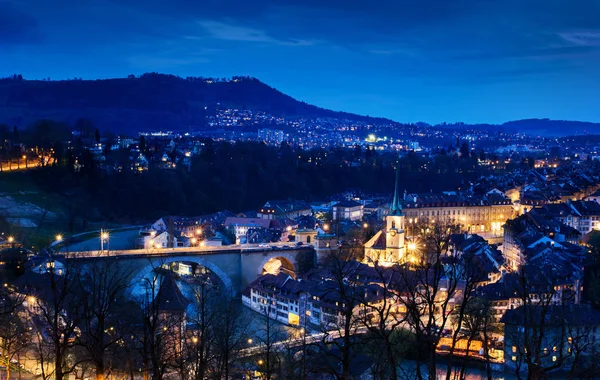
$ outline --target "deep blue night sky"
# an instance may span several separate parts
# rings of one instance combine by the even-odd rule
[[[496,122],[535,117],[592,121],[600,121],[600,0],[394,0],[285,0],[197,0],[193,1],[119,0],[0,0],[0,77],[19,72],[29,79],[49,77],[53,79],[80,77],[86,79],[118,77],[152,71],[181,75],[230,77],[249,74],[298,99],[328,108],[385,117],[407,122]]]

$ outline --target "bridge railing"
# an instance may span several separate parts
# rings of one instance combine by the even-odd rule
[[[275,251],[295,249],[312,249],[312,246],[305,246],[307,245],[297,246],[295,244],[283,243],[275,243],[267,247],[261,244],[253,244],[218,246],[175,247],[171,248],[147,248],[128,250],[114,250],[76,251],[68,252],[62,251],[57,253],[70,258],[109,257],[128,256],[166,256],[176,254],[203,254],[248,252],[256,252]]]

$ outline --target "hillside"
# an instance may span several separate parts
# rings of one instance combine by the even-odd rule
[[[549,137],[554,136],[559,137],[581,135],[595,135],[600,134],[600,123],[562,120],[538,119],[524,119],[520,120],[511,121],[500,124],[467,124],[463,123],[449,124],[444,124],[433,126],[436,128],[462,130],[483,130],[491,133],[496,132],[501,132],[513,134],[519,133],[531,136],[540,136]]]
[[[254,78],[246,77],[235,77],[230,80],[220,80],[193,77],[185,78],[160,74],[145,74],[139,77],[99,80],[73,80],[51,81],[12,79],[0,79],[0,122],[21,126],[25,126],[39,119],[46,118],[72,123],[81,118],[91,119],[99,128],[122,132],[135,132],[143,130],[197,130],[206,126],[206,116],[214,114],[216,106],[249,109],[266,112],[275,116],[292,117],[326,117],[368,121],[384,120],[319,108],[294,99]]]

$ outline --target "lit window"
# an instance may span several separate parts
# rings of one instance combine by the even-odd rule
[[[511,361],[516,361],[517,359],[517,357],[513,355],[511,359],[513,360]]]
[[[553,362],[556,362],[557,360],[557,356],[553,356],[552,358]]]
[[[517,347],[516,346],[512,346],[512,352],[515,353],[516,353],[517,349]]]

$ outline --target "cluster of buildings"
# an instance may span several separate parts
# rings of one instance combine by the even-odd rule
[[[462,232],[450,236],[444,262],[448,263],[468,257],[476,268],[476,285],[471,296],[487,301],[492,324],[499,327],[490,330],[491,349],[496,351],[495,360],[504,362],[508,368],[525,369],[533,363],[526,354],[532,348],[532,322],[527,316],[549,318],[536,323],[548,325],[548,335],[540,337],[543,360],[549,363],[559,360],[572,361],[575,344],[586,344],[582,354],[587,358],[599,349],[595,338],[600,339],[600,312],[592,308],[584,297],[584,273],[588,260],[588,247],[584,244],[586,235],[600,229],[599,179],[596,173],[575,172],[569,181],[558,172],[545,173],[534,170],[525,176],[535,180],[505,190],[502,182],[491,185],[483,181],[469,185],[466,190],[437,194],[409,194],[400,192],[398,177],[392,202],[380,207],[387,207],[381,228],[364,245],[364,260],[348,264],[345,282],[352,283],[361,301],[347,306],[336,289],[340,287],[328,267],[320,267],[299,277],[289,272],[271,272],[260,277],[249,286],[243,297],[244,304],[254,310],[288,325],[329,329],[340,324],[349,306],[355,318],[361,318],[383,300],[385,288],[393,284],[393,277],[411,269],[411,265],[419,262],[419,239],[426,239],[420,227],[440,223],[457,224]],[[347,199],[331,206],[333,220],[364,221],[372,207],[373,200]],[[392,311],[401,315],[406,309],[402,301],[407,283],[395,288],[397,303]],[[564,330],[589,331],[589,335],[576,340]],[[533,191],[543,195],[545,200],[538,203],[528,202]],[[462,303],[459,289],[452,299],[453,306]],[[324,237],[324,231],[316,229],[315,243]],[[572,313],[581,313],[582,319],[573,318]],[[374,268],[384,268],[384,276]],[[560,347],[556,341],[562,339]]]

